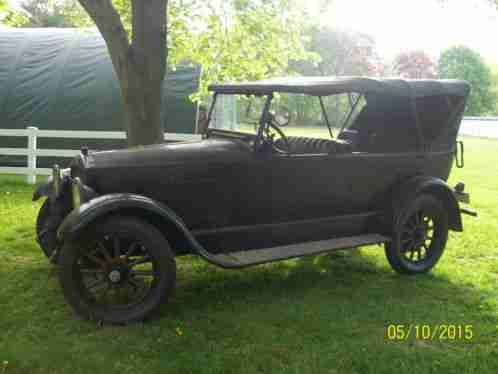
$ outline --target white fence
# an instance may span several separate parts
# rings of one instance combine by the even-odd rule
[[[498,117],[465,117],[462,122],[459,135],[462,135],[478,137],[491,138],[498,139]]]
[[[0,148],[0,155],[23,156],[27,156],[27,167],[0,167],[0,174],[19,174],[27,176],[27,182],[31,184],[35,184],[37,175],[51,175],[51,169],[43,168],[37,168],[37,157],[59,157],[68,158],[73,157],[80,153],[80,150],[41,149],[37,148],[37,138],[62,138],[85,139],[126,139],[126,132],[90,131],[70,131],[48,130],[40,130],[35,127],[27,127],[27,130],[0,129],[0,137],[28,137],[28,148]],[[201,139],[201,135],[187,134],[165,133],[165,141],[182,141],[197,140]]]
[[[0,129],[0,137],[28,137],[28,148],[0,148],[0,155],[27,156],[27,167],[0,167],[0,174],[19,174],[27,176],[27,182],[31,184],[36,183],[36,175],[50,175],[52,169],[41,168],[37,168],[37,157],[73,157],[78,154],[81,150],[69,150],[37,149],[37,138],[60,138],[93,139],[126,139],[126,132],[88,131],[70,131],[48,130],[40,130],[35,127],[29,127],[25,130]],[[492,118],[466,117],[463,121],[461,126],[460,135],[498,138],[498,117]],[[165,140],[170,141],[182,141],[197,140],[201,139],[201,135],[165,133]]]

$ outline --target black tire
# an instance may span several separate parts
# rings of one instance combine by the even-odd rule
[[[122,324],[142,320],[156,311],[159,306],[167,301],[176,284],[176,266],[175,259],[168,242],[157,228],[141,220],[131,217],[113,216],[94,225],[76,239],[63,245],[59,258],[60,271],[59,277],[65,298],[77,314],[84,318],[110,324]],[[146,277],[152,277],[148,283]],[[136,269],[141,266],[148,268]]]
[[[50,209],[50,203],[48,199],[43,202],[37,217],[36,226],[36,239],[39,245],[43,252],[46,256],[54,265],[57,261],[57,258],[52,258],[52,256],[57,244],[56,236],[57,236],[56,230],[49,227]]]
[[[386,256],[390,264],[395,271],[402,274],[416,274],[425,273],[429,271],[437,264],[444,252],[448,237],[448,216],[442,203],[435,196],[428,194],[419,195],[402,213],[396,227],[394,227],[392,241],[386,244],[385,249]]]

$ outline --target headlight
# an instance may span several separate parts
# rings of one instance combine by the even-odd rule
[[[56,198],[58,198],[60,194],[61,190],[61,175],[59,165],[55,164],[52,169],[52,181],[54,194]]]
[[[65,169],[61,170],[59,166],[55,164],[52,169],[52,173],[51,180],[49,177],[49,182],[52,182],[53,186],[53,189],[55,197],[58,198],[60,195],[62,187],[62,181],[64,177],[70,176],[71,170],[69,169]]]
[[[77,177],[73,179],[72,186],[72,196],[73,208],[78,208],[81,204],[81,200],[82,184],[79,178]]]
[[[79,177],[72,178],[72,184],[71,188],[72,192],[72,200],[73,208],[77,208],[83,204],[87,202],[97,196],[97,193],[91,188],[87,186],[82,183]]]

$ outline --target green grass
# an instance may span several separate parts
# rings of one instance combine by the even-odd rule
[[[33,229],[39,203],[30,202],[32,188],[23,184],[19,177],[1,177],[0,182],[0,374],[29,373],[345,373],[498,373],[498,141],[466,138],[466,169],[454,171],[450,182],[465,181],[472,198],[472,204],[480,213],[480,219],[464,218],[465,233],[451,233],[446,253],[432,274],[414,277],[397,276],[389,267],[381,248],[375,247],[314,258],[293,260],[240,271],[223,271],[196,259],[186,258],[178,261],[178,279],[176,293],[157,318],[147,322],[124,327],[97,326],[93,323],[77,319],[64,301],[55,271],[48,263],[35,243]],[[427,341],[412,339],[394,342],[386,339],[386,327],[391,324],[414,324],[435,326],[442,324],[473,325],[473,339],[469,341]]]

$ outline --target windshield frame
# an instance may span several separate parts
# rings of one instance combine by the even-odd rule
[[[354,113],[362,98],[364,98],[364,100],[366,100],[364,94],[359,94],[357,99],[356,100],[350,108],[349,112],[341,126],[341,128],[338,135],[342,134],[343,131],[346,130],[353,114]],[[352,93],[348,93],[349,95]]]
[[[258,128],[254,134],[225,129],[211,128],[209,127],[213,119],[213,115],[217,103],[217,99],[220,93],[214,92],[212,102],[208,113],[207,124],[206,137],[209,137],[213,133],[239,136],[245,138],[256,139],[257,143],[261,141],[265,130],[271,120],[271,115],[270,111],[272,102],[274,97],[274,93],[266,93],[253,96],[266,97],[265,103],[258,123]],[[362,98],[364,94],[352,91],[347,93],[349,95],[354,93],[358,93],[358,97],[350,107],[349,110],[345,116],[343,122],[337,135],[338,137],[347,127],[348,123]],[[332,125],[329,120],[327,111],[323,101],[324,96],[306,95],[307,96],[316,96],[319,101],[322,113],[326,123],[332,139],[334,139],[332,128]],[[223,95],[232,96],[236,96],[241,94],[223,93]],[[336,95],[327,95],[331,97]]]
[[[215,92],[213,98],[208,115],[207,132],[206,131],[207,138],[212,133],[230,134],[248,138],[255,138],[257,139],[262,137],[264,132],[264,128],[267,124],[270,119],[269,112],[273,98],[273,93],[269,94],[253,95],[255,96],[266,97],[264,106],[261,114],[258,121],[258,127],[254,134],[246,132],[240,132],[232,130],[213,128],[210,127],[213,118],[213,114],[216,106],[217,100],[219,93]],[[222,94],[229,96],[236,96],[240,94]]]

